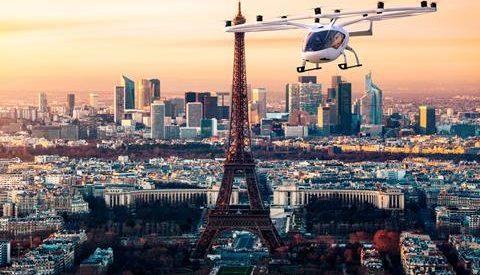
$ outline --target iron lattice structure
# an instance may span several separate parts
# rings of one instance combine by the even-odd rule
[[[251,136],[248,117],[248,103],[245,55],[245,33],[235,33],[235,40],[231,112],[230,131],[222,182],[215,207],[208,212],[207,225],[196,245],[192,254],[192,259],[204,259],[214,240],[221,232],[235,230],[244,230],[255,234],[260,237],[272,253],[283,244],[270,218],[270,212],[268,208],[264,208],[259,189],[255,161],[251,152]],[[235,177],[243,177],[246,182],[250,206],[230,205],[233,183]],[[239,2],[238,13],[232,22],[236,25],[244,24],[246,21],[241,12],[241,7]]]

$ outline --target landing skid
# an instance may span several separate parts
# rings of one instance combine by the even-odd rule
[[[349,67],[347,63],[341,63],[337,65],[339,66],[338,67],[342,70],[346,70],[351,68],[360,67],[362,66],[362,64],[358,64],[350,66]]]
[[[351,68],[360,67],[363,65],[361,64],[360,64],[358,56],[354,50],[349,45],[348,47],[347,45],[346,50],[351,52],[354,54],[356,63],[357,64],[349,66],[347,62],[347,58],[345,52],[343,54],[344,59],[344,63],[342,63],[338,64],[338,67],[342,70],[346,70]]]
[[[306,69],[305,66],[303,66],[297,67],[297,71],[298,73],[302,73],[304,72],[318,70],[323,69],[317,65],[315,68],[312,68]]]

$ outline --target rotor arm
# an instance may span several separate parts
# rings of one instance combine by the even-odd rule
[[[349,36],[351,37],[360,36],[372,36],[373,34],[373,21],[369,21],[369,29],[367,30],[361,31],[357,31],[349,32]]]
[[[365,15],[361,18],[355,19],[349,21],[343,22],[339,25],[343,27],[361,22],[365,21],[369,21],[371,22],[376,21],[380,21],[390,19],[400,18],[420,15],[426,13],[435,12],[437,8],[421,8],[423,9],[407,10],[399,11],[387,13],[383,13],[371,16]]]
[[[245,24],[237,25],[232,27],[228,27],[225,32],[255,32],[276,31],[282,30],[301,29],[311,29],[315,27],[315,25],[301,23],[297,22],[293,22],[288,20],[283,20],[281,21],[265,22],[249,24]]]

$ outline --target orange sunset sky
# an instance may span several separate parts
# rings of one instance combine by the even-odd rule
[[[232,18],[237,4],[234,0],[17,0],[2,2],[0,9],[0,92],[29,91],[33,95],[40,91],[75,91],[79,93],[94,91],[111,91],[122,73],[136,79],[158,77],[162,82],[162,94],[167,95],[180,94],[188,90],[202,90],[215,91],[228,90],[231,81],[233,36],[224,32],[222,20]],[[375,81],[386,91],[475,91],[480,83],[480,1],[466,0],[439,0],[439,12],[416,17],[377,22],[374,28],[374,37],[352,38],[350,44],[359,54],[364,67],[343,72],[333,63],[324,66],[324,70],[313,73],[327,86],[332,74],[340,74],[353,83],[355,92],[363,91],[363,75],[371,70]],[[247,63],[248,79],[253,87],[266,87],[279,95],[286,83],[297,79],[295,68],[299,63],[304,30],[247,34]],[[249,22],[253,22],[256,14],[263,14],[266,19],[286,14],[305,14],[311,12],[310,8],[320,5],[327,9],[343,8],[347,10],[376,7],[376,1],[364,0],[261,0],[243,0],[243,10]],[[419,1],[388,0],[386,6],[419,5]]]

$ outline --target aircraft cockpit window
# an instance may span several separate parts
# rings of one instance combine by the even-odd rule
[[[326,49],[332,47],[330,48],[338,49],[343,43],[345,39],[345,35],[338,31],[327,30],[329,31],[324,31],[312,33],[307,37],[305,48],[304,51],[318,51]]]

